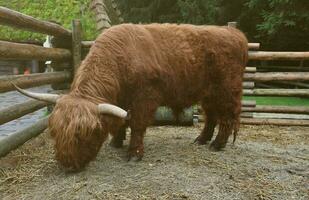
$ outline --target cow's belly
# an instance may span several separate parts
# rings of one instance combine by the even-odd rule
[[[164,96],[164,100],[163,105],[173,108],[183,109],[199,102],[203,98],[203,94],[205,93],[206,88],[202,87],[203,86],[192,87],[188,86],[190,87],[185,87],[181,89],[172,90],[174,89],[172,89],[166,92],[163,96]]]

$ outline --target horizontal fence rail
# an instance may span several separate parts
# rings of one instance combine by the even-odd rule
[[[309,126],[309,120],[291,119],[269,119],[251,118],[241,118],[240,122],[243,124],[250,125],[270,125],[287,126]]]
[[[90,48],[94,43],[94,41],[82,41],[81,45],[82,43],[82,48]]]
[[[35,100],[30,100],[23,103],[17,104],[12,105],[7,108],[0,110],[0,125],[9,122],[25,115],[31,113],[40,109],[49,104],[46,102]]]
[[[0,24],[5,25],[12,26],[17,28],[24,29],[49,35],[51,35],[59,37],[71,37],[71,31],[66,29],[59,25],[51,22],[39,20],[27,15],[21,13],[16,11],[11,10],[7,8],[1,6],[0,9]]]
[[[241,103],[243,107],[255,107],[256,105],[256,101],[254,100],[242,100]]]
[[[309,72],[265,72],[263,73],[248,73],[244,74],[244,80],[249,81],[263,82],[272,81],[309,81]]]
[[[240,123],[246,125],[270,125],[289,126],[309,126],[309,120],[297,119],[276,119],[266,118],[268,119],[260,118],[253,118],[253,114],[251,113],[242,113],[241,116]],[[202,115],[198,115],[198,119],[200,122],[204,122],[205,121],[205,117]]]
[[[309,115],[305,114],[300,114],[282,113],[270,113],[254,112],[249,114],[252,114],[252,117],[250,118],[268,119],[296,119],[305,120],[309,120]],[[250,112],[244,112],[241,114],[248,113]]]
[[[309,89],[252,89],[254,90],[245,89],[243,92],[244,95],[251,96],[274,96],[291,97],[309,97]]]
[[[262,106],[258,105],[255,107],[243,107],[242,110],[244,112],[254,112],[271,113],[282,113],[299,114],[309,114],[309,107],[301,106]]]
[[[2,157],[6,155],[11,151],[17,148],[32,138],[37,136],[43,132],[47,127],[48,123],[48,117],[45,117],[32,125],[22,130],[15,132],[4,138],[0,140],[0,157]]]
[[[25,44],[16,43],[3,41],[0,41],[0,59],[5,60],[30,60],[35,59],[43,61],[49,60],[62,61],[71,59],[72,55],[70,51],[71,50],[56,48],[47,48],[35,45]]]
[[[253,89],[255,85],[255,83],[253,82],[243,82],[242,84],[244,89]]]
[[[258,50],[260,47],[260,43],[248,43],[248,48],[251,50]]]
[[[255,73],[257,71],[256,67],[246,67],[245,69],[245,73]]]
[[[280,52],[262,51],[249,51],[249,59],[252,60],[305,60],[309,59],[309,52]]]
[[[26,75],[16,75],[0,76],[0,92],[5,92],[13,90],[15,90],[15,87],[11,84],[12,82],[16,84],[20,87],[23,88],[27,88],[39,86],[47,84],[56,83],[62,83],[68,81],[70,81],[72,76],[70,72],[66,71],[61,71],[63,72],[57,72],[41,73]]]

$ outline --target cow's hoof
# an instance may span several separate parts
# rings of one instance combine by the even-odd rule
[[[110,143],[111,146],[115,148],[122,148],[123,146],[124,141],[122,140],[114,140],[112,139]]]
[[[205,145],[211,140],[208,140],[204,137],[200,135],[201,136],[199,136],[194,140],[194,144],[195,143],[199,145]]]
[[[128,161],[135,161],[137,162],[142,160],[144,152],[142,151],[144,150],[140,150],[136,149],[138,150],[134,149],[136,150],[129,150],[128,153]]]
[[[220,151],[224,149],[226,145],[226,143],[219,143],[215,141],[211,143],[209,149],[212,151]]]

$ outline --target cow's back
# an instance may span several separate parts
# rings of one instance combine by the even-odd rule
[[[234,69],[227,65],[232,60],[245,63],[247,51],[247,42],[242,33],[235,29],[224,27],[165,24],[136,25],[130,24],[123,24],[111,28],[106,31],[97,39],[93,49],[97,55],[100,50],[109,59],[117,63],[117,65],[101,66],[115,68],[110,70],[114,70],[124,90],[123,94],[128,95],[128,94],[144,88],[153,88],[158,90],[162,95],[166,104],[171,106],[182,107],[187,106],[199,100],[205,93],[210,82],[213,82],[213,76],[217,81],[220,77],[233,76],[237,76],[242,77],[242,73],[243,69]]]

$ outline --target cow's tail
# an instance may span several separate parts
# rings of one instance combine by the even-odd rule
[[[238,130],[233,130],[233,145],[235,142],[238,134]]]
[[[233,129],[233,134],[232,132],[233,136],[233,145],[235,142],[238,134],[239,128],[239,122],[240,124],[239,119],[238,121],[235,125]]]

